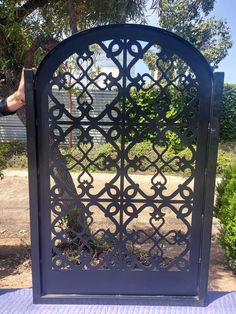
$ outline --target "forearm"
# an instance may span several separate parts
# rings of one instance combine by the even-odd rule
[[[7,98],[3,100],[0,100],[0,116],[2,116],[9,115],[14,113],[25,104],[24,82],[24,75],[23,71],[22,71],[20,83],[18,88],[16,92],[11,95]]]
[[[17,90],[15,93],[9,96],[6,100],[7,110],[11,113],[15,112],[16,111],[21,107],[23,106],[24,102],[23,98],[22,98],[18,92]]]

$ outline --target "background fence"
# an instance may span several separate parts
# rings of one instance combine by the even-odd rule
[[[0,124],[0,142],[8,142],[14,140],[26,142],[26,129],[16,114],[8,116],[1,117]],[[117,92],[113,91],[104,91],[94,90],[90,92],[93,99],[93,107],[94,109],[92,114],[96,116],[103,111],[105,106],[108,104],[110,104],[117,94]],[[53,94],[57,99],[60,103],[65,104],[65,106],[68,110],[69,102],[69,94],[65,91],[61,92],[54,89]],[[76,116],[76,112],[78,104],[76,96],[72,95],[72,115]],[[104,140],[102,135],[95,131],[91,134],[94,138],[94,142],[103,142]],[[73,133],[72,142],[76,142],[76,135]],[[108,117],[106,121],[110,120]]]

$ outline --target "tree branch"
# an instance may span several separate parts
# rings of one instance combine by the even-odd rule
[[[31,68],[33,65],[34,56],[36,52],[39,48],[41,48],[45,51],[47,52],[54,48],[58,43],[59,42],[52,38],[48,40],[41,44],[39,44],[36,42],[33,43],[30,48],[26,53],[25,57],[24,66],[28,68]]]
[[[18,18],[22,19],[30,14],[35,10],[38,8],[41,8],[50,2],[47,0],[28,0],[25,4],[16,10],[16,14],[18,17]]]
[[[34,54],[35,54],[39,47],[39,46],[33,43],[29,50],[27,51],[25,56],[24,67],[29,68],[31,68],[33,65]]]
[[[7,42],[7,40],[5,35],[1,30],[0,32],[0,47],[4,44],[8,43]]]
[[[76,5],[74,0],[67,0],[68,11],[69,17],[69,21],[70,27],[72,34],[74,34],[78,32],[77,23],[77,10]]]
[[[28,0],[25,4],[20,7],[17,7],[15,11],[15,16],[21,20],[32,13],[32,12],[38,8],[41,8],[50,2],[51,3],[55,1],[55,0],[48,1],[46,0]],[[7,25],[8,21],[8,19],[6,15],[5,17],[0,19],[0,25]]]

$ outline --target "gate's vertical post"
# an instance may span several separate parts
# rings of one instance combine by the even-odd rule
[[[34,87],[34,74],[33,70],[29,69],[24,69],[25,91],[26,114],[27,136],[27,141],[28,163],[29,199],[30,205],[31,246],[31,256],[33,265],[32,269],[33,295],[34,302],[37,303],[37,299],[41,294],[40,273],[39,238],[39,232],[38,201],[38,178],[37,147],[36,124],[36,112],[35,108]]]
[[[202,216],[203,222],[203,231],[202,238],[205,240],[202,242],[202,246],[200,254],[201,258],[200,267],[199,298],[205,305],[208,299],[206,299],[208,284],[208,278],[209,264],[211,241],[212,216],[213,212],[214,198],[215,187],[216,169],[217,154],[218,148],[219,126],[219,116],[222,99],[224,79],[224,72],[215,72],[214,75],[213,80],[212,99],[210,109],[210,118],[208,130],[208,155],[206,164],[205,183],[205,191],[204,212]]]

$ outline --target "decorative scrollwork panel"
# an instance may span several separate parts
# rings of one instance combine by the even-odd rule
[[[190,261],[193,211],[195,206],[195,181],[200,108],[200,89],[197,75],[188,63],[172,49],[159,43],[157,39],[147,41],[128,38],[123,39],[105,40],[98,40],[79,49],[62,62],[54,72],[48,87],[50,196],[51,216],[51,243],[52,249],[51,264],[52,270],[94,270],[167,271],[190,272]],[[61,174],[61,169],[65,169],[66,176],[65,181]]]

